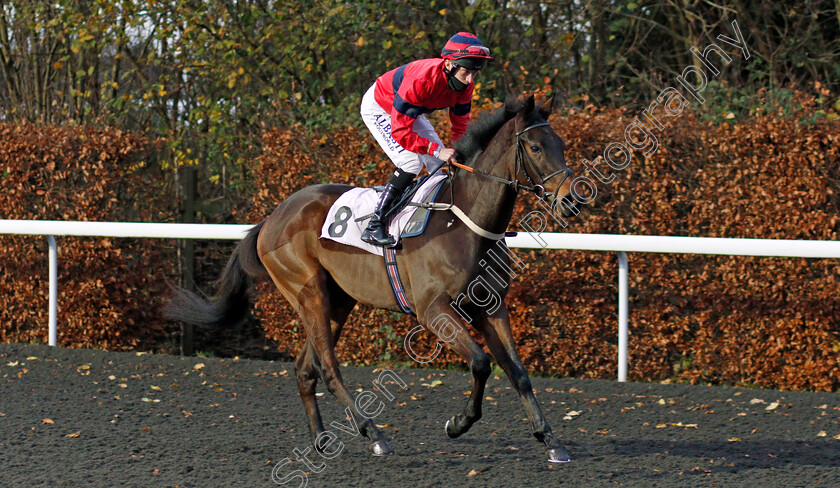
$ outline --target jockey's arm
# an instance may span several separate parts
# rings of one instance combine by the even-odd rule
[[[404,82],[395,96],[391,112],[391,134],[395,141],[407,150],[415,153],[433,155],[440,149],[439,145],[417,134],[413,129],[417,117],[422,114],[422,102],[428,95],[430,91],[429,85],[422,80],[415,80],[410,83]]]

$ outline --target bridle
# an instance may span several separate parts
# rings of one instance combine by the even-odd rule
[[[520,131],[515,132],[516,140],[515,166],[513,181],[480,171],[468,166],[449,160],[449,178],[453,181],[449,186],[450,200],[448,204],[433,202],[417,205],[432,210],[450,210],[471,230],[482,237],[493,240],[499,240],[505,238],[505,232],[499,233],[494,233],[481,227],[471,220],[468,215],[455,204],[454,193],[453,166],[464,170],[469,173],[484,177],[504,184],[517,193],[522,190],[532,193],[539,199],[553,208],[557,199],[555,194],[546,191],[544,186],[547,181],[560,174],[564,175],[562,181],[558,184],[558,188],[569,177],[574,175],[570,167],[555,171],[544,177],[535,170],[533,161],[526,154],[521,137],[526,132],[539,127],[549,126],[548,122],[533,124]],[[530,175],[529,169],[540,182],[535,183]],[[520,183],[520,172],[528,184]],[[550,196],[552,200],[546,201],[545,196]]]
[[[560,174],[564,175],[562,181],[558,184],[558,188],[568,178],[574,175],[573,170],[567,167],[553,172],[545,176],[541,176],[534,166],[533,162],[530,157],[526,157],[526,151],[521,136],[528,131],[539,127],[550,126],[548,121],[531,125],[515,133],[516,141],[516,147],[514,173],[514,179],[510,180],[476,170],[471,167],[450,160],[449,164],[473,174],[494,180],[508,186],[517,193],[522,190],[532,193],[539,199],[545,201],[546,195],[551,196],[552,200],[557,199],[555,195],[545,190],[545,184],[552,178]],[[528,184],[523,184],[520,180],[520,172]],[[534,182],[529,172],[534,174],[538,182]]]

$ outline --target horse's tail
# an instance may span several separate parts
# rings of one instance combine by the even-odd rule
[[[248,291],[252,280],[267,275],[267,271],[259,259],[256,246],[258,235],[265,222],[263,221],[251,228],[246,237],[237,245],[222,274],[216,282],[217,288],[215,295],[206,300],[188,289],[173,288],[174,297],[163,307],[163,315],[168,318],[194,324],[214,327],[234,324],[244,317],[249,308]]]

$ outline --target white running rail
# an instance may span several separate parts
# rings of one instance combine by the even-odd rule
[[[617,252],[619,263],[618,280],[619,284],[618,315],[619,328],[618,361],[618,381],[626,381],[628,356],[628,271],[627,252],[667,253],[840,259],[840,241],[823,241],[763,239],[656,236],[600,234],[553,233],[520,233],[515,236],[506,238],[506,244],[512,248],[579,250]],[[50,300],[49,307],[49,344],[55,347],[57,339],[56,313],[57,309],[57,249],[54,236],[91,236],[140,238],[219,239],[240,240],[252,226],[223,224],[186,224],[9,220],[0,220],[0,234],[32,235],[47,236],[49,245]]]

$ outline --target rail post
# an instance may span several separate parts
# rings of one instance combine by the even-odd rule
[[[625,382],[627,377],[628,359],[628,310],[629,306],[628,289],[628,262],[626,252],[619,250],[618,255],[619,268],[618,273],[618,287],[619,291],[618,306],[618,382]]]
[[[48,342],[49,346],[57,346],[57,273],[57,244],[54,236],[48,234],[47,238],[49,247],[49,323]]]

